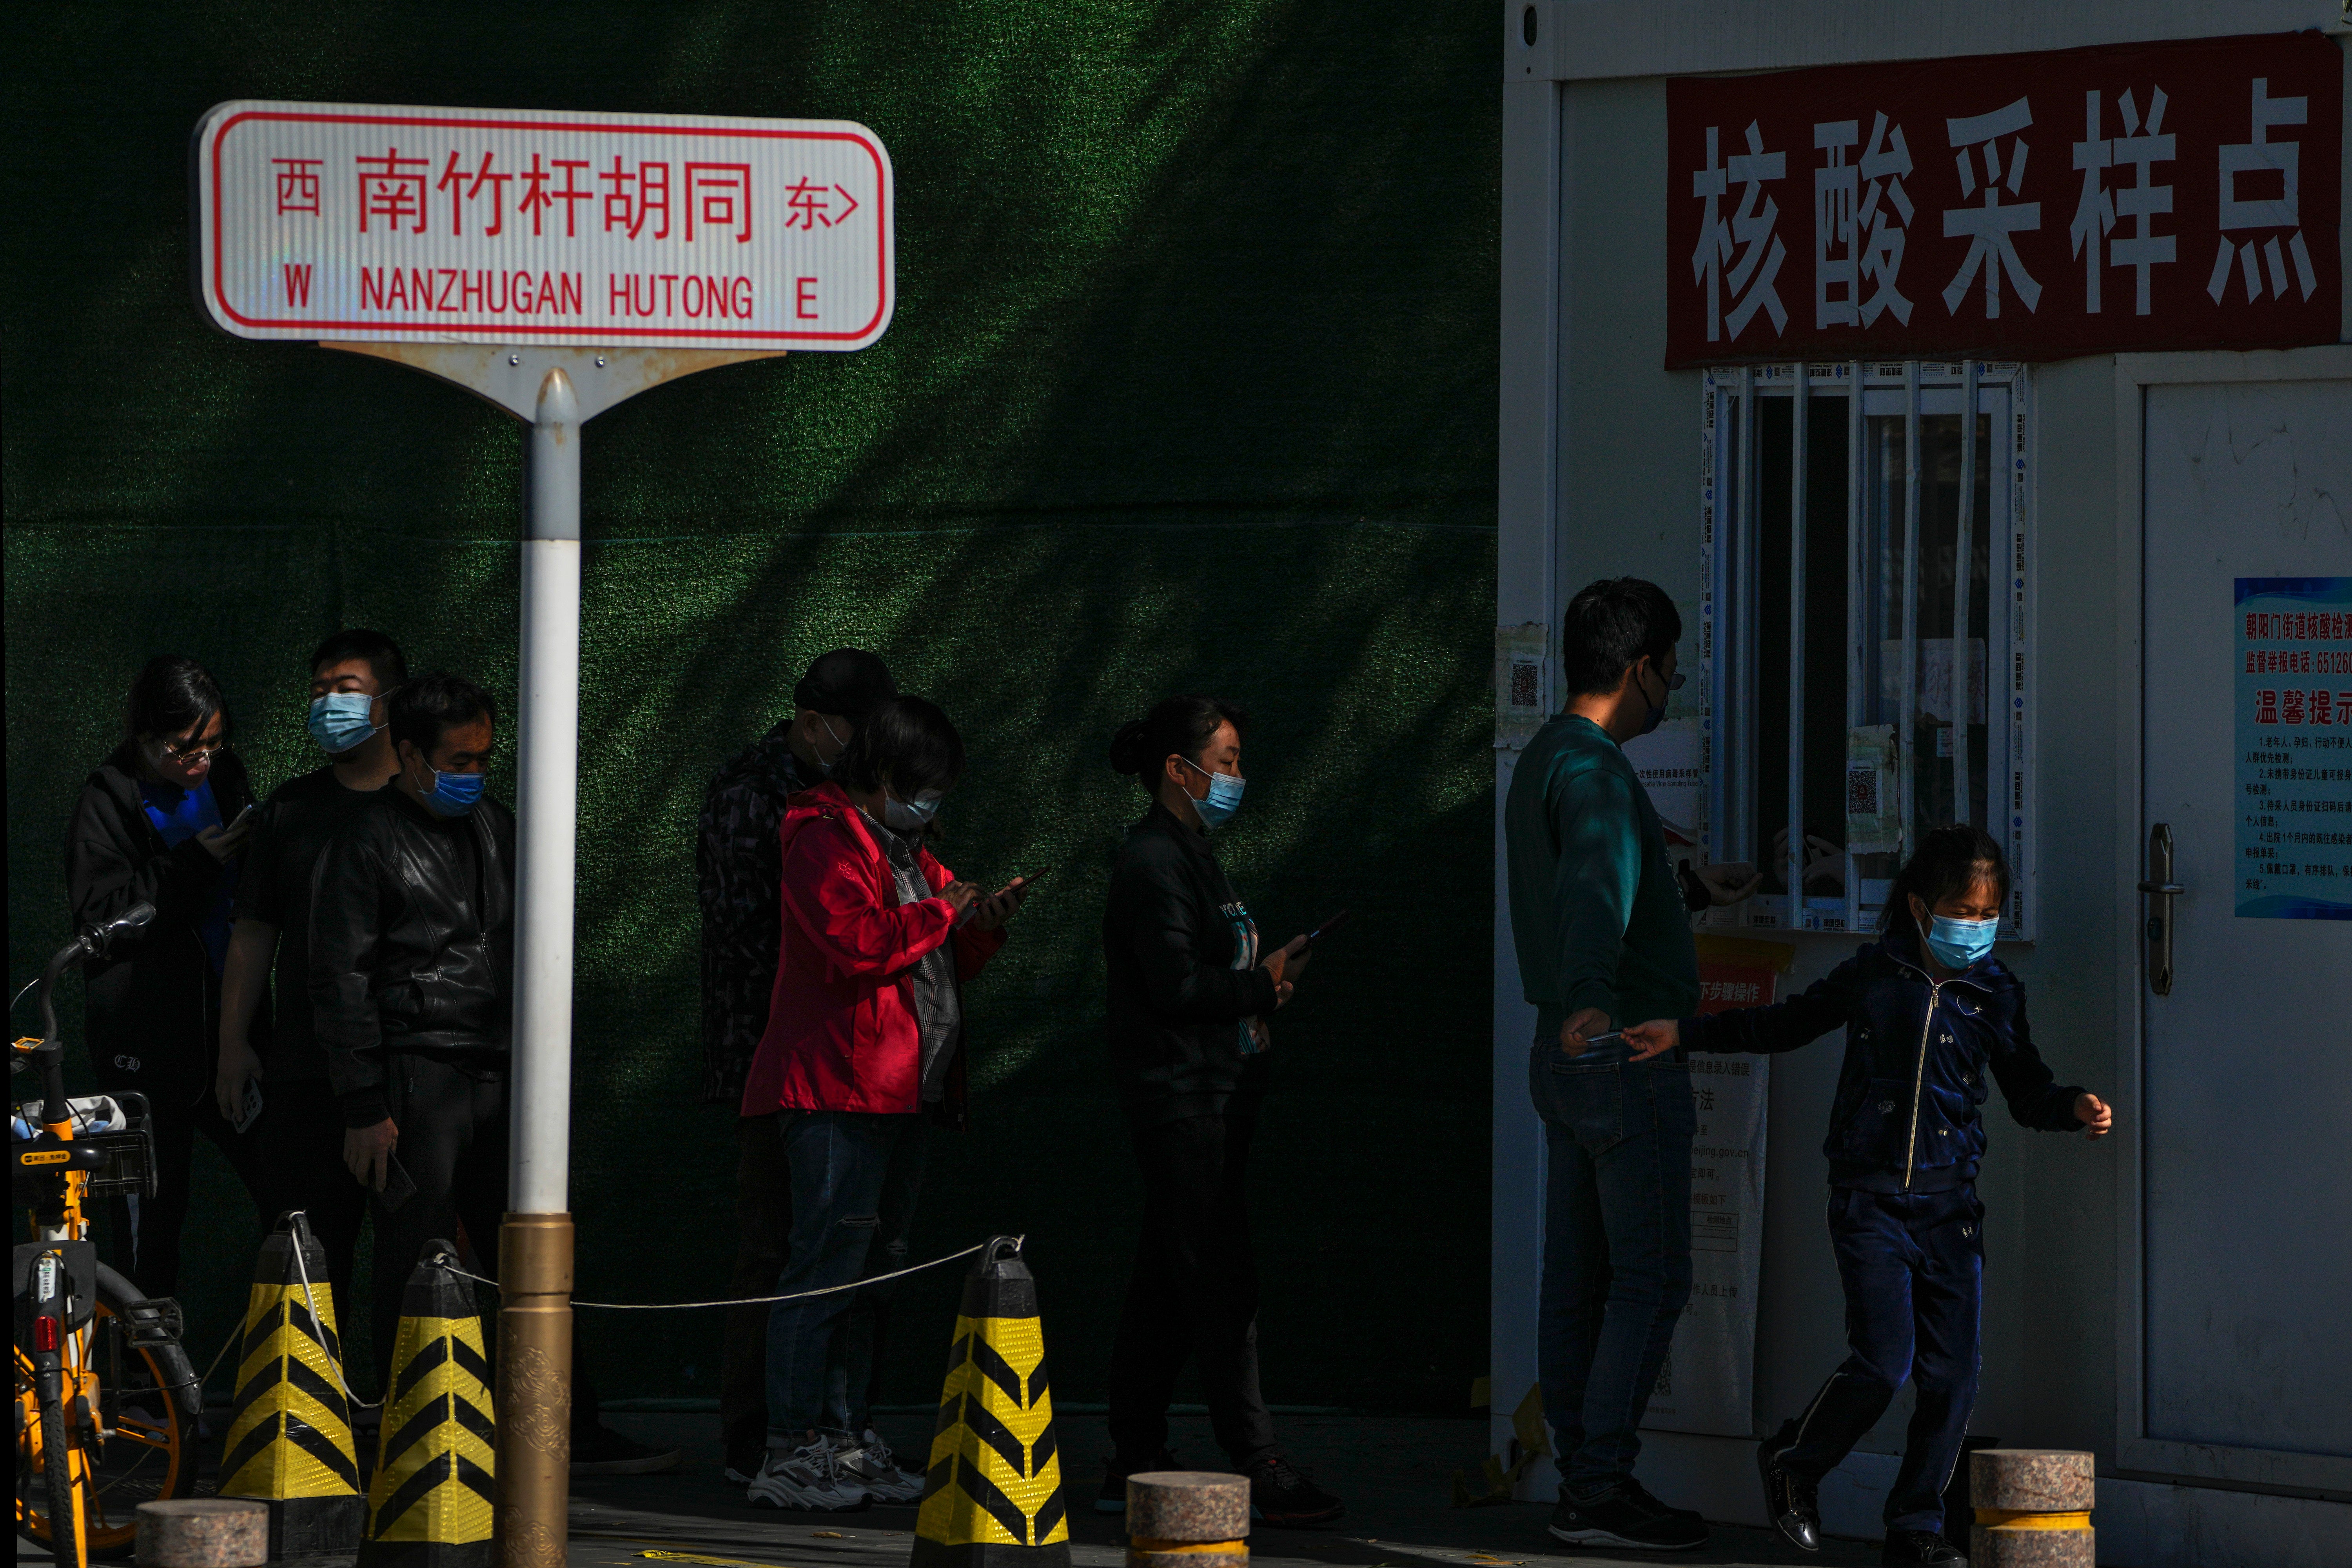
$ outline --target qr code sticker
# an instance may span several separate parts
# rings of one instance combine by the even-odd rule
[[[1853,765],[1849,767],[1846,776],[1846,814],[1849,817],[1874,816],[1880,813],[1880,771],[1874,765]]]

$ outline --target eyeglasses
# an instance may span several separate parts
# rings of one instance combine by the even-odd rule
[[[226,738],[209,742],[197,742],[184,746],[169,740],[157,742],[163,756],[174,761],[184,762],[205,760],[226,749],[228,743]]]

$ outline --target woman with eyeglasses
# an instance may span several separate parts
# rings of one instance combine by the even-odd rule
[[[122,742],[88,778],[73,814],[67,847],[68,910],[75,929],[112,919],[144,901],[157,911],[147,927],[115,942],[107,959],[88,966],[85,1036],[97,1080],[104,1089],[144,1094],[153,1120],[159,1192],[138,1205],[135,1237],[120,1199],[110,1245],[131,1244],[118,1265],[151,1296],[171,1296],[177,1287],[194,1139],[200,1131],[218,1146],[247,1186],[265,1226],[269,1219],[266,1176],[254,1132],[239,1132],[223,1117],[211,1089],[231,904],[255,801],[244,767],[228,745],[232,721],[216,683],[205,668],[184,656],[163,655],[150,661],[131,687]]]

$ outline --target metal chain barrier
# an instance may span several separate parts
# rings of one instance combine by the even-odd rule
[[[709,1309],[752,1305],[768,1305],[858,1289],[924,1271],[981,1253],[989,1246],[985,1241],[952,1254],[887,1273],[835,1286],[780,1295],[744,1299],[670,1303],[612,1303],[573,1300],[569,1303],[572,1307],[614,1310],[658,1310]],[[429,1261],[463,1279],[498,1289],[499,1281],[465,1270],[446,1253],[436,1254]],[[1014,1238],[1016,1252],[1025,1240],[1025,1235]]]

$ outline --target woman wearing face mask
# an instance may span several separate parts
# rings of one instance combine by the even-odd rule
[[[1339,1518],[1342,1504],[1292,1467],[1276,1446],[1270,1416],[1260,1393],[1255,1334],[1257,1287],[1244,1192],[1248,1153],[1266,1082],[1271,1015],[1286,1002],[1308,959],[1304,937],[1263,955],[1255,923],[1217,862],[1212,838],[1244,800],[1241,709],[1209,697],[1172,697],[1117,732],[1109,752],[1113,770],[1139,780],[1152,802],[1117,855],[1104,921],[1112,1063],[1146,1186],[1142,1234],[1112,1354],[1108,1423],[1115,1447],[1096,1507],[1105,1512],[1125,1509],[1127,1478],[1141,1470],[1182,1468],[1167,1448],[1169,1400],[1185,1361],[1196,1361],[1218,1443],[1250,1481],[1254,1516],[1270,1524],[1314,1524]]]
[[[963,744],[945,713],[922,699],[896,697],[864,720],[826,782],[792,797],[782,826],[784,929],[771,1013],[746,1080],[741,1116],[773,1118],[793,1194],[789,1254],[774,1292],[786,1294],[842,1286],[901,1264],[932,1123],[961,1129],[966,1115],[961,988],[1001,946],[1024,888],[1018,879],[992,896],[954,878],[923,846],[926,831],[964,768]],[[768,1451],[747,1493],[755,1505],[833,1511],[919,1499],[925,1478],[900,1467],[871,1426],[865,1403],[887,1286],[777,1303],[771,1315],[767,1355]]]
[[[199,1131],[216,1143],[253,1195],[258,1218],[268,1219],[264,1170],[254,1133],[237,1133],[221,1115],[211,1093],[221,988],[234,895],[252,819],[253,795],[243,764],[228,746],[231,719],[214,678],[192,658],[165,654],[145,666],[129,691],[125,739],[88,778],[71,819],[67,851],[68,912],[75,928],[116,918],[142,901],[155,905],[155,919],[87,969],[86,1040],[97,1079],[103,1089],[143,1093],[152,1116],[160,1191],[140,1205],[135,1240],[122,1203],[108,1233],[121,1248],[121,1267],[152,1295],[169,1296],[179,1282],[181,1230],[187,1208],[189,1163]]]
[[[1960,1563],[1960,1549],[1944,1536],[1943,1489],[1960,1454],[1978,1381],[1984,1208],[1972,1189],[1986,1143],[1979,1109],[1997,1082],[2017,1123],[2029,1129],[2106,1135],[2114,1113],[2095,1093],[2058,1084],[2031,1038],[2022,982],[1990,954],[2011,879],[2000,844],[1970,824],[1930,830],[1895,879],[1885,907],[1884,935],[1788,1003],[1629,1026],[1623,1033],[1637,1060],[1685,1046],[1696,1052],[1787,1052],[1843,1026],[1846,1050],[1823,1150],[1830,1166],[1829,1223],[1845,1295],[1850,1354],[1805,1411],[1759,1448],[1769,1516],[1786,1538],[1805,1551],[1819,1550],[1818,1484],[1882,1415],[1906,1377],[1917,1394],[1903,1460],[1885,1503],[1884,1563]]]

